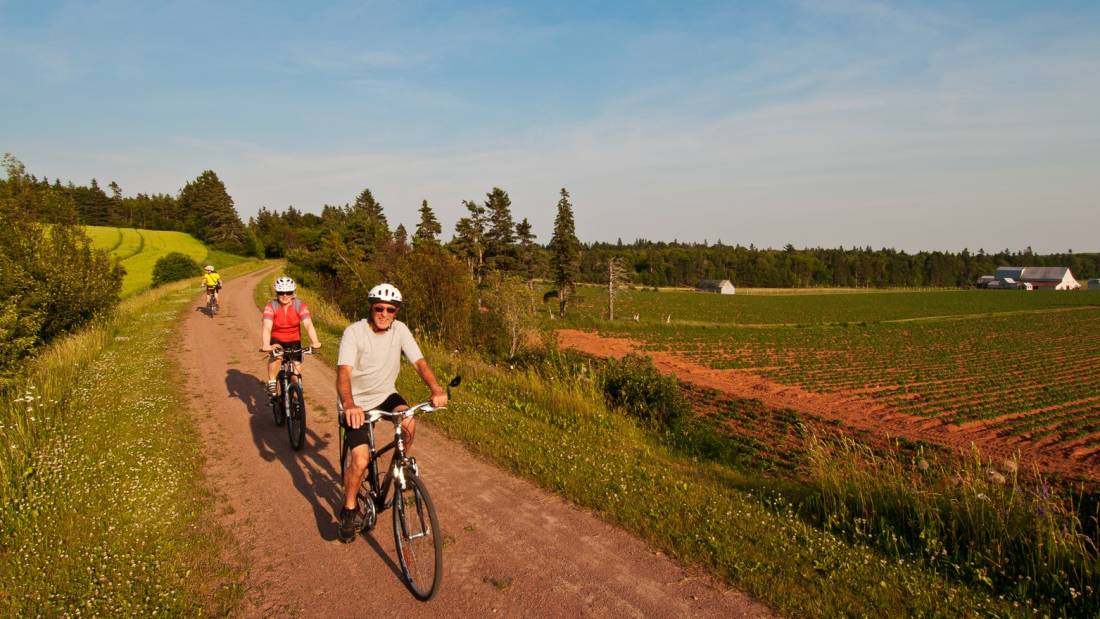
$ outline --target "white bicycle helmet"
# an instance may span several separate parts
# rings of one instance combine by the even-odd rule
[[[212,265],[208,265],[204,267],[204,270],[207,272],[214,272],[215,270],[214,266]]]
[[[387,283],[383,283],[375,286],[368,293],[368,302],[371,306],[376,303],[389,303],[401,307],[403,303],[400,291],[392,285]]]
[[[296,289],[296,284],[292,278],[285,276],[281,276],[274,281],[274,288],[275,292],[294,292]]]

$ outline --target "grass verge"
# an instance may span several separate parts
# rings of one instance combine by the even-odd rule
[[[49,347],[28,369],[23,390],[0,397],[0,427],[7,439],[0,454],[0,616],[203,614],[226,615],[238,605],[241,567],[223,563],[223,553],[236,543],[212,518],[217,501],[203,481],[201,445],[175,378],[179,373],[170,355],[180,315],[189,310],[195,290],[181,282],[126,300],[112,316]]]

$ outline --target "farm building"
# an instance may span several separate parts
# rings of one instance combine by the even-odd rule
[[[1049,288],[1057,290],[1070,290],[1079,289],[1080,285],[1073,276],[1068,267],[999,267],[993,276],[993,280],[1002,281],[1012,280],[1016,284],[1029,284],[1036,289]],[[985,287],[994,287],[991,280]]]
[[[1088,285],[1088,289],[1100,289],[1100,278],[1093,278],[1088,280],[1087,287]]]
[[[727,279],[725,280],[701,280],[697,283],[695,288],[697,291],[718,293],[723,294],[735,294],[735,286]]]

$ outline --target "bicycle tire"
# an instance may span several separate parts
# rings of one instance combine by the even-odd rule
[[[438,592],[442,581],[442,551],[443,541],[433,503],[422,480],[410,470],[405,469],[405,488],[395,483],[392,509],[395,546],[401,568],[409,589],[418,600],[428,601]]]
[[[301,385],[295,383],[290,385],[288,395],[287,428],[291,447],[296,451],[301,449],[304,443],[306,424],[306,412],[303,392]]]

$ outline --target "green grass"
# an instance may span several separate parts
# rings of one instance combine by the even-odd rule
[[[795,616],[1002,616],[1053,613],[1039,600],[1028,606],[1000,599],[992,592],[951,579],[926,568],[921,561],[891,556],[810,525],[791,501],[774,492],[761,479],[726,466],[685,456],[665,444],[663,438],[641,428],[621,413],[605,408],[602,396],[591,377],[554,380],[526,371],[509,371],[423,345],[441,380],[458,373],[464,377],[448,411],[424,419],[482,456],[557,493],[640,536],[683,562],[701,565],[783,613]],[[315,298],[309,303],[330,353],[347,321]],[[414,400],[426,392],[417,375],[405,367],[397,386]],[[268,298],[266,281],[257,288],[257,301]]]
[[[220,501],[207,490],[202,471],[202,445],[190,417],[172,356],[180,315],[189,311],[193,289],[181,282],[126,300],[113,316],[50,347],[32,363],[25,388],[0,398],[0,430],[5,435],[0,459],[0,616],[141,615],[225,615],[237,607],[243,566],[236,563],[233,537],[212,519]]]
[[[631,323],[635,314],[644,325],[691,325],[703,326],[852,324],[951,316],[992,314],[1100,305],[1100,292],[959,290],[880,291],[873,294],[830,291],[819,293],[772,295],[722,295],[681,290],[630,289],[621,291],[616,303],[616,323]],[[568,307],[566,325],[604,327],[607,307],[606,287],[580,286]]]
[[[211,252],[199,241],[190,235],[182,232],[94,226],[86,226],[85,230],[95,248],[104,249],[119,258],[126,271],[120,294],[125,298],[148,288],[152,280],[152,272],[157,260],[170,252],[178,252],[189,256],[201,264],[216,262],[219,269],[243,262],[246,258],[215,251]],[[196,272],[196,281],[201,274]]]

